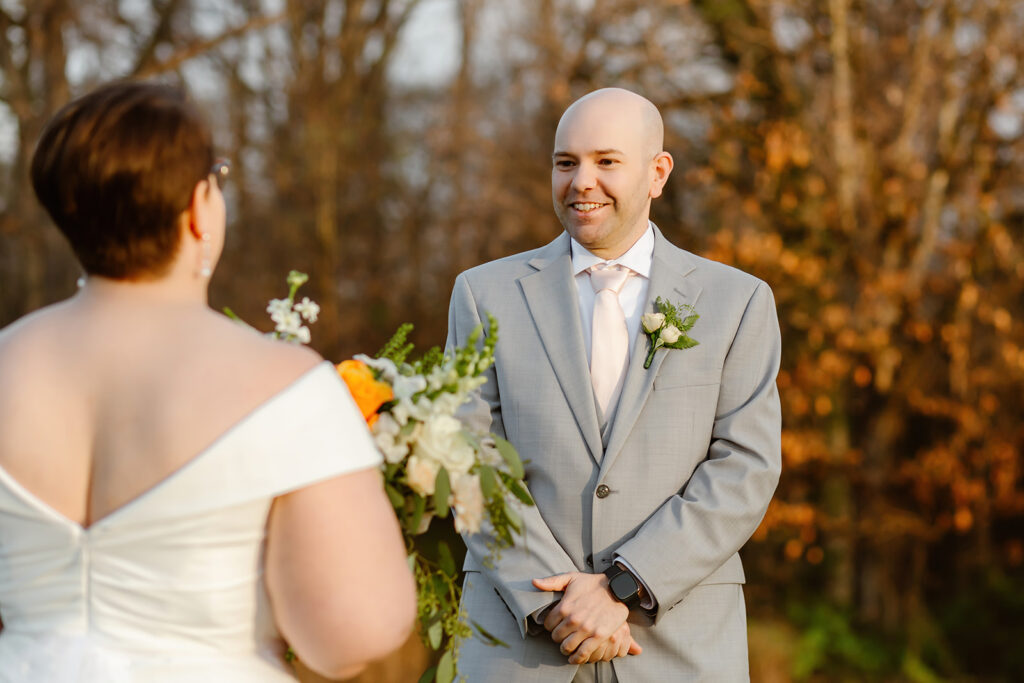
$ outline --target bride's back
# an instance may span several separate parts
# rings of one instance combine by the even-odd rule
[[[70,520],[87,527],[148,490],[202,452],[239,421],[310,368],[320,359],[307,349],[270,341],[210,311],[152,300],[143,293],[93,295],[88,287],[76,297],[26,318],[0,334],[0,465],[26,488]]]
[[[398,646],[408,633],[414,611],[413,586],[396,520],[379,481],[380,457],[359,411],[334,370],[308,349],[266,339],[214,312],[207,305],[207,284],[223,245],[226,207],[219,186],[226,165],[214,161],[210,133],[182,92],[167,85],[120,83],[98,89],[65,106],[45,128],[32,160],[32,183],[37,195],[89,276],[79,294],[0,330],[0,651],[0,680],[96,681],[287,680],[279,633],[313,669],[335,675]],[[124,665],[131,674],[110,677]]]

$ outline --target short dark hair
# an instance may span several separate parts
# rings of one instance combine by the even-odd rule
[[[194,186],[208,175],[214,159],[210,129],[181,88],[160,84],[124,81],[103,86],[65,105],[45,127],[31,162],[31,179],[36,196],[70,244],[86,273],[117,279],[146,279],[163,275],[176,255],[179,243],[178,217],[189,207]]]

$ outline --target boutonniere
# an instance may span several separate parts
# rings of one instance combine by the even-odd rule
[[[643,368],[648,369],[652,362],[656,351],[662,347],[673,349],[689,349],[700,343],[686,334],[700,317],[692,306],[687,304],[677,306],[657,296],[655,303],[658,312],[652,313],[647,313],[642,316],[642,326],[651,343]]]

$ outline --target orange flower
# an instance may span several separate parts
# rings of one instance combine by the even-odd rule
[[[337,365],[337,370],[340,376],[347,386],[368,425],[372,426],[378,418],[378,411],[381,406],[394,398],[391,387],[385,383],[378,381],[369,367],[365,364],[356,360],[347,360]]]

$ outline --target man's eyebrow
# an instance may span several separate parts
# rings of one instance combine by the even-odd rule
[[[587,155],[600,156],[616,155],[621,156],[625,156],[623,151],[613,148],[594,150],[592,152],[588,152]],[[552,154],[552,157],[576,157],[576,155],[566,151],[558,150]]]

